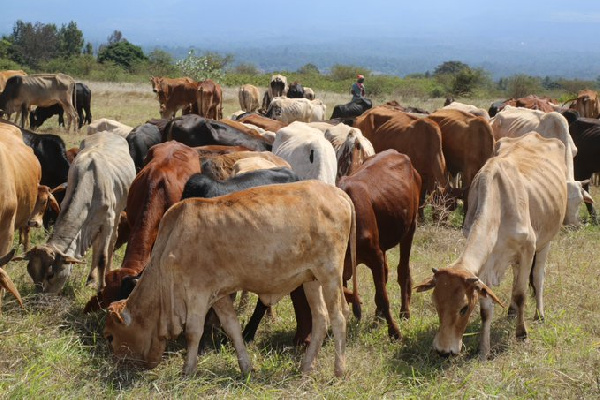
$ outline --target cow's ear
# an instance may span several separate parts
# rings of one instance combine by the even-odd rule
[[[433,275],[432,277],[424,281],[418,285],[413,288],[418,292],[422,292],[433,289],[435,286],[435,281]]]
[[[497,303],[504,308],[507,308],[502,301],[494,294],[492,290],[479,279],[477,278],[472,278],[467,281],[472,284],[478,292],[479,296],[486,297],[490,297],[493,301]]]
[[[131,322],[131,317],[128,310],[126,309],[127,301],[123,300],[114,302],[109,305],[108,310],[109,316],[113,316],[114,320],[122,324],[129,325]]]
[[[48,206],[57,214],[61,213],[60,212],[60,206],[54,196],[50,193],[48,200]]]

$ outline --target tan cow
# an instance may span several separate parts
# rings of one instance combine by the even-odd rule
[[[219,120],[223,118],[222,111],[222,90],[220,85],[209,79],[198,83],[197,92],[196,94],[197,112],[202,117],[215,120]]]
[[[257,151],[238,151],[205,158],[202,162],[202,173],[207,175],[214,180],[221,180],[219,181],[230,179],[235,173],[235,165],[239,160],[247,158],[261,158],[273,164],[277,167],[282,167],[291,168],[289,163],[284,159],[276,155],[269,151],[255,152]],[[198,147],[194,149],[199,149]]]
[[[210,199],[192,198],[173,205],[163,216],[149,265],[128,300],[113,303],[109,308],[104,334],[117,357],[139,362],[150,368],[157,367],[169,339],[174,339],[185,330],[187,342],[187,354],[183,369],[184,374],[189,375],[196,370],[199,342],[203,332],[205,315],[212,306],[235,347],[241,372],[246,375],[251,371],[251,362],[242,338],[242,332],[229,294],[243,289],[257,293],[264,304],[271,305],[300,285],[304,285],[313,318],[312,339],[302,363],[302,372],[309,373],[325,336],[328,314],[334,335],[335,357],[334,374],[342,377],[345,367],[345,349],[346,321],[349,311],[343,295],[342,279],[345,255],[348,248],[352,259],[352,269],[355,274],[355,213],[353,203],[342,190],[321,182],[312,181],[258,187]]]
[[[92,135],[98,133],[112,133],[120,136],[126,138],[133,129],[133,128],[115,120],[103,118],[92,121],[88,127],[87,135]]]
[[[41,178],[41,168],[38,160],[29,146],[25,145],[22,139],[20,130],[13,125],[0,123],[0,255],[3,259],[0,263],[0,267],[10,261],[14,253],[5,258],[12,246],[15,229],[26,227],[37,201],[38,193],[38,185]],[[18,300],[22,304],[18,291],[4,270],[0,269],[0,288],[8,289]],[[3,294],[0,289],[0,307]]]
[[[4,90],[5,89],[7,80],[11,77],[17,75],[25,76],[28,74],[21,70],[2,70],[4,71],[0,71],[0,92]]]
[[[479,351],[482,359],[486,359],[490,351],[490,330],[493,313],[493,302],[502,303],[489,287],[499,284],[509,265],[513,266],[513,281],[510,312],[517,314],[516,337],[523,340],[527,335],[524,320],[524,305],[528,280],[534,290],[537,308],[535,318],[544,319],[543,290],[545,265],[552,240],[561,227],[567,203],[567,194],[564,159],[564,145],[556,139],[546,139],[535,133],[517,138],[504,138],[500,140],[498,155],[488,160],[472,182],[469,198],[470,207],[465,218],[463,233],[467,237],[464,251],[455,262],[446,268],[434,271],[434,276],[416,287],[418,292],[433,289],[433,301],[440,319],[440,328],[434,339],[433,346],[440,354],[458,354],[462,347],[462,337],[478,298],[480,303],[482,326]]]
[[[578,94],[575,104],[575,110],[579,113],[580,117],[587,118],[598,118],[600,115],[600,100],[596,91],[592,90],[581,90]]]
[[[78,123],[78,117],[73,102],[73,96],[75,88],[75,82],[71,76],[63,74],[40,74],[36,75],[25,76],[15,75],[8,79],[5,89],[0,95],[0,109],[7,113],[11,113],[17,111],[21,111],[21,127],[25,127],[25,121],[29,121],[29,109],[31,105],[43,106],[45,107],[57,104],[61,106],[68,117],[68,131],[74,121],[74,129],[77,129]]]
[[[238,95],[239,103],[242,110],[246,112],[255,112],[259,107],[259,90],[256,86],[249,84],[244,84],[239,88]]]
[[[233,176],[257,170],[277,168],[278,166],[271,161],[260,157],[250,157],[248,158],[240,159],[235,162],[233,172]]]
[[[167,119],[174,118],[178,110],[182,109],[182,114],[187,114],[193,112],[197,112],[197,95],[198,83],[189,77],[177,78],[158,77],[152,76],[150,78],[153,92],[157,93],[159,102],[159,111],[162,119]]]

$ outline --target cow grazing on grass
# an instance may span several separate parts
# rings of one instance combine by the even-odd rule
[[[0,110],[10,114],[16,111],[21,111],[21,127],[25,127],[25,122],[29,120],[29,109],[31,105],[44,106],[50,106],[55,104],[59,104],[67,114],[68,120],[68,131],[73,123],[74,129],[76,129],[78,122],[78,117],[73,102],[75,87],[75,81],[69,75],[61,74],[41,74],[37,75],[23,76],[17,75],[13,76],[8,79],[5,89],[0,95]]]
[[[251,114],[239,119],[238,122],[244,123],[248,123],[271,132],[276,132],[280,129],[288,125],[287,123],[267,118],[257,114]]]
[[[78,129],[81,129],[84,123],[91,124],[92,119],[91,112],[91,91],[87,85],[77,82],[75,86],[73,101],[79,120]],[[38,129],[45,121],[55,115],[58,115],[58,125],[64,127],[64,115],[63,108],[58,104],[53,104],[55,105],[45,107],[43,106],[38,106],[34,111],[30,113],[30,129]]]
[[[84,312],[89,312],[108,307],[111,302],[124,299],[121,287],[124,278],[137,276],[144,270],[150,259],[150,254],[158,233],[159,223],[166,210],[181,199],[184,187],[190,176],[200,171],[200,166],[197,154],[194,150],[183,144],[175,142],[168,142],[155,145],[148,154],[146,166],[138,173],[131,185],[127,199],[127,210],[130,229],[128,246],[120,269],[108,272],[106,279],[106,287],[95,296],[86,304]]]
[[[516,138],[504,138],[500,140],[498,155],[489,159],[473,180],[469,194],[470,207],[466,215],[463,232],[467,238],[464,251],[455,262],[445,269],[434,270],[434,276],[416,287],[418,292],[433,289],[433,298],[440,320],[440,328],[434,339],[433,346],[441,355],[458,354],[462,347],[462,337],[471,314],[479,298],[482,324],[479,352],[482,359],[487,358],[490,352],[490,330],[493,313],[493,302],[502,303],[491,289],[491,285],[498,285],[509,265],[513,265],[513,281],[510,310],[517,315],[516,337],[523,340],[527,335],[524,318],[524,306],[528,278],[533,288],[536,301],[536,319],[544,319],[543,290],[545,265],[551,241],[561,228],[567,204],[566,169],[564,162],[564,145],[556,139],[546,139],[534,133]]]
[[[238,93],[238,97],[240,106],[243,111],[252,113],[257,111],[259,107],[259,90],[256,86],[249,84],[244,84],[239,88]]]
[[[89,247],[93,245],[92,263],[88,283],[98,280],[98,291],[104,287],[105,272],[111,268],[112,256],[120,214],[125,207],[129,187],[135,177],[135,167],[128,153],[127,141],[116,135],[103,134],[89,136],[81,142],[80,151],[69,169],[68,184],[60,213],[52,235],[46,244],[34,248],[25,254],[24,258],[29,260],[28,271],[38,289],[44,292],[59,293],[69,277],[73,263],[86,263],[82,259]]]
[[[349,246],[354,261],[355,220],[353,203],[344,192],[327,184],[312,181],[259,187],[211,199],[187,199],[171,207],[163,217],[149,266],[128,299],[110,305],[104,333],[116,356],[141,363],[148,368],[156,367],[160,361],[168,339],[175,338],[185,330],[187,342],[187,354],[183,369],[184,374],[189,375],[196,370],[199,342],[203,333],[205,316],[210,307],[214,308],[225,330],[233,342],[242,374],[247,375],[251,369],[251,362],[243,342],[241,329],[229,294],[239,290],[247,290],[258,294],[265,303],[272,304],[303,283],[313,314],[312,341],[306,352],[302,365],[302,372],[309,373],[326,333],[327,313],[334,333],[335,358],[334,371],[336,376],[342,376],[345,368],[345,341],[347,306],[343,300],[342,281],[345,254]]]

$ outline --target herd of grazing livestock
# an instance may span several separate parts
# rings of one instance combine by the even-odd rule
[[[334,332],[335,376],[344,375],[347,322],[351,305],[356,318],[362,315],[355,265],[363,263],[371,269],[375,288],[376,313],[386,319],[390,338],[401,338],[386,289],[388,270],[386,251],[399,245],[398,281],[402,296],[400,316],[410,318],[411,285],[410,252],[418,220],[425,218],[424,207],[432,201],[450,208],[463,201],[465,248],[457,260],[415,287],[418,292],[430,290],[441,322],[432,346],[442,355],[460,353],[464,330],[478,301],[481,311],[480,357],[488,357],[494,301],[505,306],[492,290],[512,265],[514,277],[509,312],[516,316],[516,337],[526,338],[524,303],[528,283],[535,289],[536,319],[544,319],[544,269],[552,240],[562,225],[578,225],[577,210],[584,201],[595,218],[587,188],[591,174],[599,171],[600,107],[596,92],[583,91],[570,109],[561,110],[548,99],[531,97],[494,103],[488,111],[453,101],[433,113],[406,108],[395,102],[373,107],[369,99],[334,107],[333,119],[325,120],[326,107],[309,89],[275,74],[259,108],[259,89],[245,84],[239,90],[240,113],[233,119],[222,119],[222,93],[219,84],[152,76],[152,89],[158,94],[160,117],[133,129],[113,120],[91,120],[88,97],[89,134],[70,158],[60,136],[37,134],[23,127],[33,104],[32,130],[45,120],[44,107],[57,107],[67,113],[70,125],[84,118],[75,111],[79,96],[74,80],[66,75],[31,75],[7,70],[1,81],[0,109],[4,114],[21,113],[21,127],[0,119],[0,267],[13,260],[27,260],[27,270],[39,292],[56,294],[61,292],[75,264],[86,264],[85,253],[92,247],[92,260],[88,283],[97,285],[97,293],[86,303],[85,313],[108,308],[104,335],[117,357],[136,361],[151,369],[159,363],[168,341],[185,332],[187,351],[183,372],[190,375],[196,371],[198,349],[212,312],[234,345],[243,375],[252,369],[245,342],[253,339],[265,310],[289,293],[297,316],[296,344],[308,344],[301,368],[306,373],[312,369],[329,324]],[[253,315],[243,332],[230,295],[246,290],[260,296]],[[44,244],[29,248],[29,228],[40,226],[54,222],[53,232]],[[1,267],[0,284],[23,305],[18,290]],[[112,269],[113,253],[118,243],[128,242],[121,268]],[[19,230],[25,253],[15,257],[12,247],[15,230]]]

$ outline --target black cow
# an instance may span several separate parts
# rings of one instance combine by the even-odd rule
[[[156,144],[161,143],[161,133],[159,127],[149,122],[143,125],[137,126],[130,132],[126,138],[129,146],[129,152],[134,162],[137,173],[145,166],[145,158],[150,148]]]
[[[338,105],[334,106],[334,109],[332,114],[331,119],[337,119],[354,118],[359,116],[372,107],[372,100],[365,98],[360,98],[343,105]]]
[[[589,194],[589,180],[593,173],[600,172],[600,120],[587,118],[578,118],[578,113],[575,111],[565,111],[563,114],[569,123],[569,132],[577,148],[577,154],[573,161],[574,167],[574,174],[575,180],[583,181],[583,187]],[[587,209],[594,222],[597,223],[597,216],[593,204],[585,202]]]
[[[498,101],[492,103],[488,111],[490,118],[493,117],[499,112],[506,106],[506,102],[511,99],[506,99],[508,100]]]
[[[185,144],[191,147],[210,145],[218,145],[241,146],[245,147],[251,150],[259,151],[272,150],[272,145],[266,142],[265,138],[258,136],[250,136],[222,122],[203,118],[195,114],[189,114],[174,119],[170,121],[166,129],[167,136],[162,138],[161,141],[174,140]]]
[[[73,103],[76,109],[79,119],[79,130],[86,121],[89,125],[92,119],[91,112],[91,91],[88,86],[82,83],[76,83],[75,87]],[[53,104],[55,105],[45,107],[41,106],[37,107],[36,110],[30,113],[30,129],[38,129],[45,121],[55,115],[58,115],[59,119],[59,126],[64,127],[64,112],[60,104]],[[85,112],[85,119],[84,116],[84,110]]]
[[[304,90],[303,86],[299,83],[297,82],[293,82],[295,83],[290,84],[288,89],[287,96],[289,98],[304,98]]]

